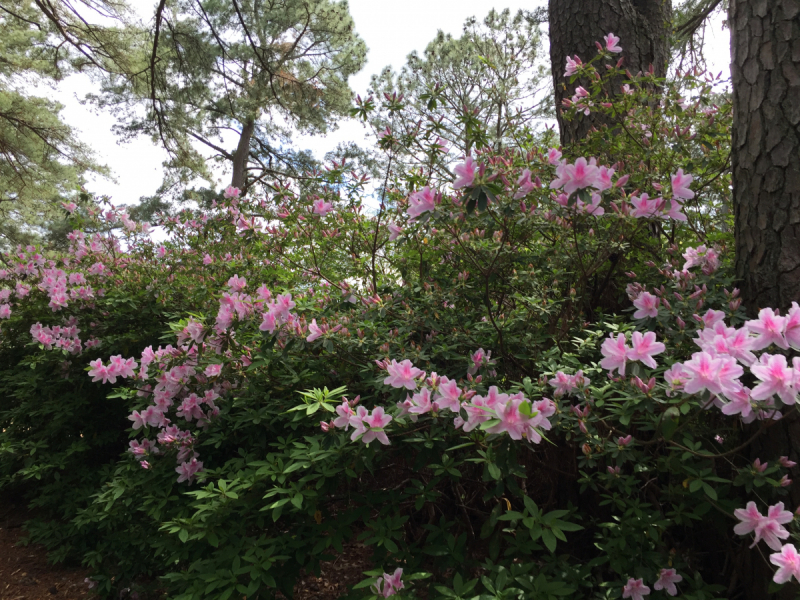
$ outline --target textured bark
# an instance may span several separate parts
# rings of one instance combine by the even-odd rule
[[[800,0],[730,0],[730,13],[734,116],[732,141],[733,191],[736,239],[736,274],[743,292],[743,300],[753,314],[763,307],[786,309],[794,301],[800,301]]]
[[[247,190],[246,170],[249,156],[250,143],[255,127],[254,120],[250,119],[244,123],[237,148],[233,156],[233,172],[231,186],[239,188],[244,194]]]
[[[595,41],[603,43],[603,36],[611,32],[621,38],[620,45],[623,49],[624,66],[634,74],[647,71],[652,64],[656,76],[665,76],[669,58],[669,37],[672,11],[671,0],[549,0],[549,26],[551,67],[555,91],[555,99],[562,144],[567,144],[582,138],[591,128],[605,123],[597,114],[579,115],[571,121],[566,121],[562,118],[560,110],[563,98],[571,98],[578,83],[570,85],[564,75],[567,56],[578,56],[585,61],[591,59],[597,52]]]

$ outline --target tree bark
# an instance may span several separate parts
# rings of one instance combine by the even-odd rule
[[[250,143],[255,127],[255,121],[249,118],[243,125],[237,148],[233,156],[233,173],[231,183],[232,186],[241,190],[243,194],[247,192],[247,183],[246,172],[249,155]]]
[[[743,301],[752,314],[765,307],[787,309],[793,301],[800,301],[800,0],[730,0],[730,13],[734,119],[732,137],[733,196],[735,216],[736,253],[736,275],[742,290]]]
[[[578,82],[570,85],[564,75],[567,56],[578,56],[585,61],[591,59],[597,52],[595,41],[603,43],[603,37],[611,32],[621,38],[623,65],[634,74],[647,71],[652,64],[656,76],[664,77],[670,55],[669,38],[672,11],[671,0],[549,0],[549,26],[551,67],[555,91],[556,110],[562,144],[568,144],[584,137],[589,130],[605,123],[598,114],[580,115],[571,121],[564,120],[561,115],[562,99],[571,97]]]

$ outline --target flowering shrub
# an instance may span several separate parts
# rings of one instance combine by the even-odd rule
[[[367,179],[338,164],[297,184],[274,182],[265,196],[246,197],[227,188],[207,211],[188,210],[160,222],[168,241],[156,242],[120,209],[71,208],[77,229],[64,255],[23,248],[0,274],[2,373],[0,485],[23,492],[67,525],[31,524],[32,538],[93,568],[97,592],[110,598],[124,588],[188,599],[291,595],[296,580],[357,542],[372,550],[365,580],[352,587],[374,597],[512,598],[717,597],[728,585],[719,567],[755,545],[768,547],[776,585],[799,576],[794,517],[785,504],[795,462],[788,456],[749,456],[751,444],[795,408],[800,380],[800,306],[781,314],[767,307],[748,320],[730,277],[725,235],[711,233],[712,225],[725,224],[723,187],[717,187],[712,118],[696,107],[646,101],[648,77],[630,78],[622,95],[597,99],[621,73],[610,63],[607,78],[580,91],[571,108],[624,115],[619,127],[651,122],[651,136],[609,136],[609,127],[584,142],[588,148],[604,135],[608,144],[593,157],[536,145],[516,151],[481,148],[455,165],[449,182],[414,171],[381,192],[381,203],[372,211],[365,202]],[[594,78],[594,64],[570,58],[575,75]],[[610,33],[598,61],[620,52],[620,40]],[[660,139],[670,118],[680,124],[673,147]],[[707,157],[701,175],[692,169],[699,152]],[[645,168],[625,167],[645,151]]]

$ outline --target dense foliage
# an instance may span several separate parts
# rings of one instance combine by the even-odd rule
[[[121,209],[68,207],[74,227],[68,250],[58,254],[30,246],[8,256],[0,298],[0,488],[25,494],[42,511],[28,532],[60,558],[77,558],[92,569],[97,592],[115,598],[122,590],[186,599],[291,596],[295,582],[357,541],[371,550],[371,565],[352,597],[503,598],[718,598],[729,592],[730,571],[753,540],[769,548],[776,586],[799,574],[793,515],[783,507],[794,463],[786,456],[750,456],[750,444],[793,408],[800,384],[800,307],[783,317],[766,308],[748,322],[730,277],[727,145],[730,107],[704,74],[687,74],[674,83],[629,75],[615,66],[619,48],[612,34],[592,63],[567,65],[582,82],[568,108],[572,118],[603,110],[611,123],[574,148],[556,148],[524,128],[515,147],[474,144],[475,152],[453,161],[433,134],[408,132],[426,149],[418,167],[393,171],[373,195],[367,177],[340,163],[293,183],[275,181],[263,197],[228,187],[207,210],[188,210],[162,221],[158,239]],[[378,144],[389,156],[411,141],[384,134]],[[381,110],[403,117],[404,101],[390,94]],[[356,110],[368,120],[375,103],[362,101]]]

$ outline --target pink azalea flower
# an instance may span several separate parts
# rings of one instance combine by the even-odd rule
[[[227,199],[234,198],[238,198],[241,193],[240,189],[232,186],[228,186],[223,192],[223,197]]]
[[[592,187],[596,184],[599,173],[599,169],[593,164],[588,163],[584,157],[580,157],[575,161],[574,165],[567,164],[564,168],[565,175],[568,179],[563,188],[565,193],[569,195],[579,189]]]
[[[531,179],[531,171],[528,169],[524,169],[521,175],[517,181],[518,190],[515,194],[513,198],[518,199],[525,197],[535,188],[535,186]]]
[[[792,521],[794,517],[792,512],[784,510],[784,505],[782,501],[774,505],[769,507],[767,516],[762,517],[755,529],[755,538],[754,545],[762,538],[772,550],[780,551],[782,543],[780,540],[788,538],[790,534],[782,525]]]
[[[726,393],[726,397],[731,401],[722,406],[721,411],[723,414],[731,416],[739,413],[744,419],[751,415],[752,410],[751,393],[749,387],[741,386],[739,390],[735,392]]]
[[[630,201],[634,208],[630,213],[631,216],[637,218],[650,218],[656,216],[660,209],[661,202],[663,202],[661,198],[653,198],[652,200],[646,192],[640,196],[631,196]]]
[[[577,70],[581,65],[580,59],[576,55],[576,60],[573,60],[571,57],[567,56],[566,61],[566,69],[564,75],[565,77],[569,77],[575,74]]]
[[[418,415],[430,412],[433,408],[431,401],[430,389],[423,387],[420,391],[414,394],[411,398],[411,405],[408,409],[409,413]]]
[[[548,152],[547,156],[549,164],[557,166],[561,164],[562,151],[555,148],[551,148]]]
[[[521,440],[528,428],[528,421],[531,419],[520,412],[520,406],[528,401],[519,393],[511,397],[501,406],[495,409],[495,415],[501,422],[487,429],[487,433],[498,434],[505,432],[514,440]]]
[[[447,409],[453,412],[458,413],[460,409],[460,397],[463,392],[459,389],[455,380],[451,380],[443,376],[438,386],[434,404],[437,410]]]
[[[406,388],[410,390],[415,390],[417,386],[416,378],[424,375],[424,371],[413,366],[410,360],[407,359],[398,364],[394,358],[387,367],[388,376],[384,380],[384,385],[389,385],[396,388]]]
[[[213,258],[209,255],[211,254],[206,253],[204,256],[202,261],[204,265],[208,265],[214,263]]]
[[[325,217],[333,208],[332,203],[325,202],[324,199],[318,199],[312,203],[313,208],[312,213],[320,216],[321,217]]]
[[[687,375],[687,379],[684,388],[685,392],[689,394],[694,394],[706,389],[713,394],[719,394],[722,390],[718,375],[722,362],[722,358],[716,358],[706,352],[699,353],[694,353],[691,360],[684,363],[682,368]]]
[[[676,200],[670,200],[668,207],[665,208],[661,218],[666,219],[670,218],[674,220],[685,222],[688,220],[685,214],[681,210],[681,206]]]
[[[195,478],[197,473],[203,470],[203,463],[196,460],[196,458],[192,458],[190,462],[184,462],[174,470],[179,474],[178,483],[185,481],[189,481],[191,483]]]
[[[639,361],[651,368],[656,368],[657,364],[652,357],[663,352],[666,348],[664,344],[656,341],[656,334],[652,332],[643,333],[636,331],[632,333],[632,349],[627,351],[627,359],[631,361]]]
[[[633,301],[633,304],[638,310],[634,312],[633,317],[635,319],[640,319],[648,317],[655,318],[658,316],[658,308],[661,300],[658,297],[647,292],[643,292],[637,299]]]
[[[613,184],[611,179],[615,172],[615,169],[603,166],[599,168],[598,176],[594,186],[598,191],[602,191],[612,188]]]
[[[453,189],[456,190],[466,187],[472,187],[476,173],[476,164],[471,155],[466,157],[465,162],[458,165],[454,168],[454,172],[457,177],[453,184]]]
[[[401,235],[403,231],[403,227],[396,225],[390,222],[387,226],[390,232],[389,241],[393,241],[397,239]]]
[[[343,428],[345,431],[348,430],[352,419],[355,415],[350,404],[345,400],[343,400],[342,404],[336,407],[337,418],[333,421],[333,425],[338,428]]]
[[[63,202],[61,204],[62,206],[68,213],[72,214],[77,208],[77,204],[73,202]]]
[[[620,38],[611,33],[603,37],[606,43],[606,49],[610,52],[614,53],[618,53],[622,52],[622,48],[618,46]]]
[[[417,218],[424,213],[435,209],[435,194],[429,186],[425,186],[423,190],[412,193],[409,197],[409,203],[407,211],[408,215],[413,219]]]
[[[0,304],[0,319],[9,319],[12,313],[10,304]]]
[[[223,364],[209,364],[204,371],[205,375],[209,377],[215,377],[220,375],[222,368]]]
[[[385,573],[377,579],[372,588],[376,595],[385,598],[391,597],[404,588],[404,584],[401,580],[403,572],[403,568],[397,568],[393,575]]]
[[[309,326],[310,333],[305,340],[310,343],[322,336],[324,332],[320,328],[317,324],[315,319],[312,319],[312,323]]]
[[[761,381],[752,391],[752,399],[757,400],[764,400],[776,394],[780,397],[783,403],[788,405],[796,403],[797,390],[795,388],[798,376],[794,369],[787,365],[786,357],[782,355],[770,355],[765,353],[761,355],[758,364],[753,364],[750,368],[751,372]]]
[[[682,581],[682,576],[678,574],[675,569],[672,568],[668,569],[660,569],[659,578],[655,583],[653,587],[657,591],[664,589],[670,596],[676,596],[678,592],[675,584]]]
[[[361,420],[363,424],[370,428],[362,435],[361,440],[363,443],[367,444],[376,439],[381,443],[388,446],[390,443],[383,429],[392,419],[391,415],[386,415],[383,408],[379,406],[373,409],[372,413],[368,416],[364,416]]]
[[[782,584],[790,581],[793,576],[800,583],[800,555],[794,545],[790,544],[786,544],[781,547],[780,552],[770,556],[770,562],[779,567],[773,577],[774,583]]]
[[[797,302],[792,302],[792,305],[787,314],[783,334],[786,341],[793,349],[800,351],[800,307]]]
[[[746,323],[746,326],[750,332],[757,334],[757,336],[753,343],[753,350],[759,350],[774,344],[783,349],[788,349],[789,347],[783,335],[787,319],[786,317],[779,316],[770,308],[765,308],[759,311],[758,320],[751,320]]]
[[[551,386],[555,387],[554,396],[558,398],[575,390],[575,381],[573,377],[564,373],[563,371],[558,371],[553,379],[549,380],[548,382]]]
[[[93,377],[92,381],[95,382],[100,381],[103,383],[116,383],[116,376],[114,373],[110,373],[108,367],[104,366],[101,359],[97,358],[95,361],[91,361],[89,364],[91,368],[88,373],[89,376]]]
[[[601,347],[601,352],[605,358],[601,359],[600,366],[612,373],[614,370],[618,370],[621,376],[625,376],[625,366],[629,349],[626,343],[626,338],[624,334],[620,333],[616,339],[612,335],[604,341]]]
[[[629,598],[633,600],[643,600],[643,597],[650,594],[650,588],[643,583],[643,579],[636,579],[630,578],[627,583],[623,588],[622,599]]]
[[[232,292],[240,292],[244,290],[246,286],[246,278],[241,278],[237,275],[235,275],[228,280],[227,284],[229,288]]]
[[[694,199],[695,193],[687,187],[693,182],[693,175],[684,174],[682,169],[678,169],[677,173],[671,177],[672,190],[674,198],[685,199]]]

